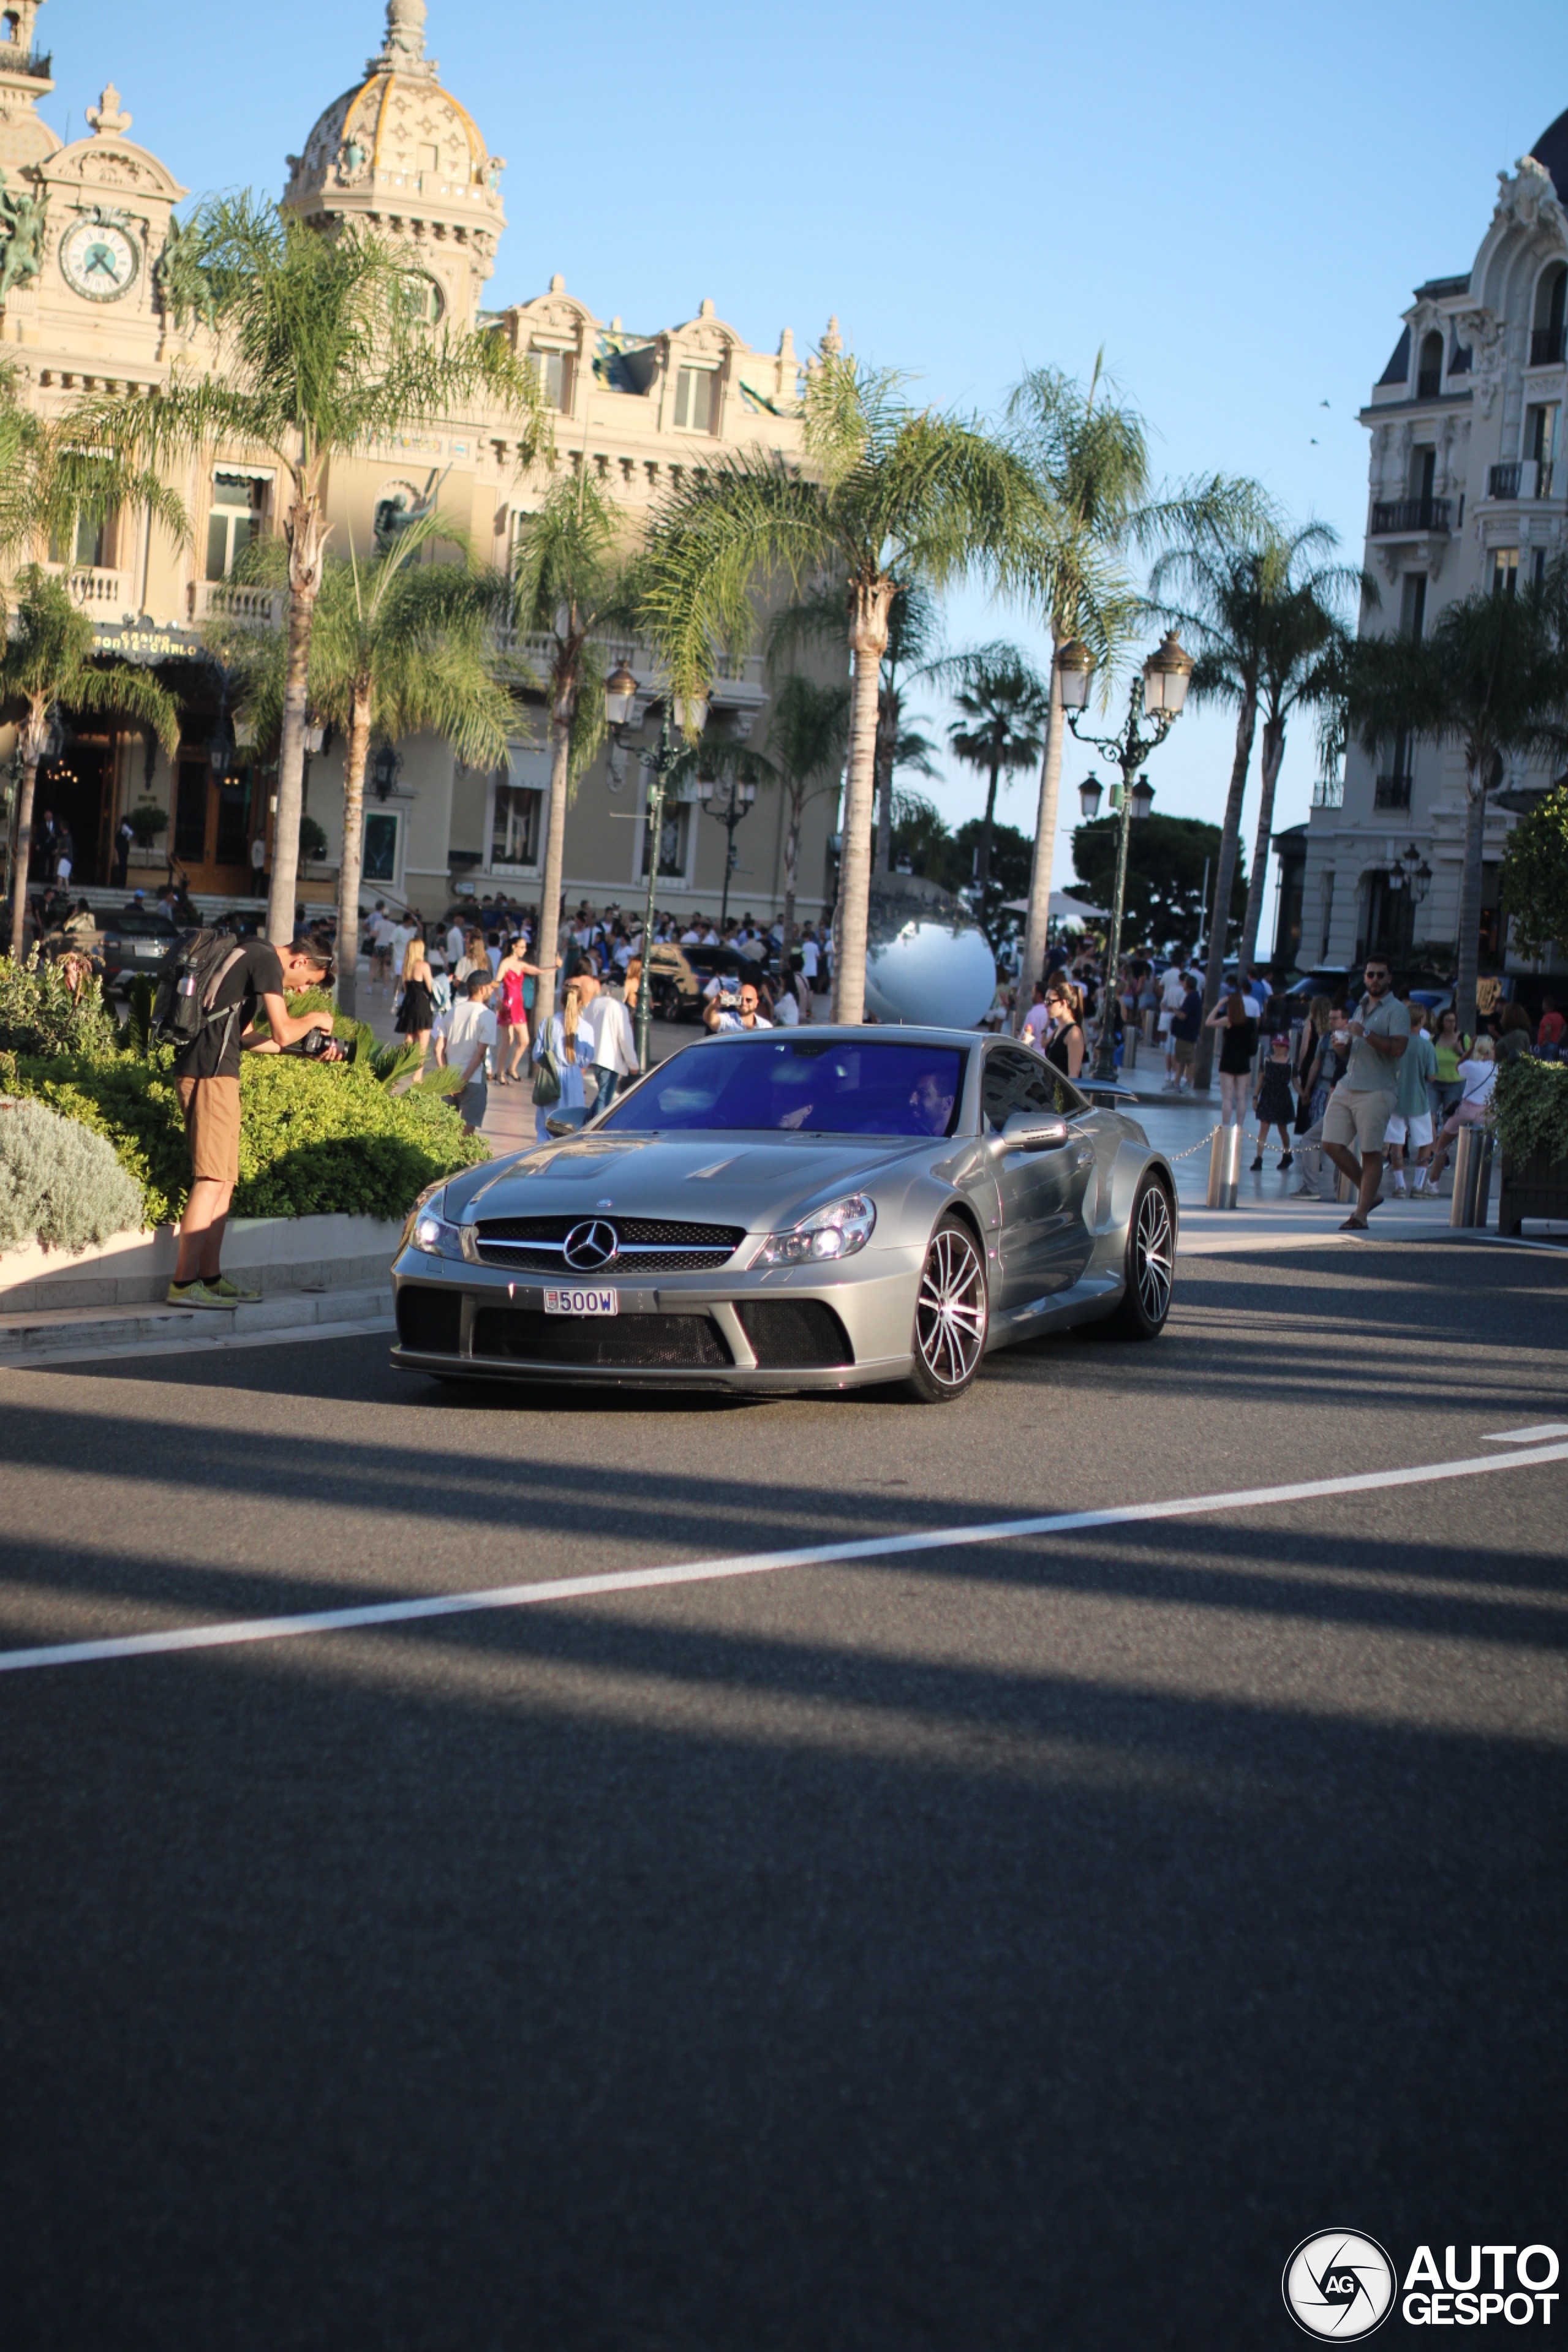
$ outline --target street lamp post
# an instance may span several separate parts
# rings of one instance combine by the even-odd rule
[[[727,918],[728,892],[738,857],[734,834],[756,800],[757,783],[731,776],[723,803],[717,803],[717,779],[700,775],[696,787],[699,798],[709,814],[725,826],[728,836],[720,927],[721,936]]]
[[[637,996],[636,1036],[639,1069],[645,1073],[650,1067],[649,1043],[652,1003],[652,945],[667,777],[681,755],[680,746],[670,741],[670,719],[674,716],[679,735],[700,735],[706,722],[709,706],[705,697],[691,701],[666,699],[657,748],[642,756],[648,780],[645,838],[647,850],[647,875],[642,937],[641,971]],[[606,681],[606,715],[612,725],[623,724],[630,711],[635,682],[624,666]]]
[[[1111,786],[1111,813],[1120,818],[1114,888],[1094,1075],[1095,1082],[1113,1084],[1116,1076],[1111,1009],[1117,984],[1131,822],[1147,815],[1154,794],[1141,769],[1182,712],[1194,664],[1172,631],[1143,665],[1142,676],[1142,713],[1139,711],[1139,682],[1135,679],[1130,693],[1127,716],[1119,736],[1103,740],[1079,728],[1079,719],[1087,706],[1095,661],[1089,648],[1077,639],[1062,646],[1057,659],[1062,703],[1075,738],[1093,745],[1120,769],[1120,782]],[[1101,788],[1092,776],[1080,790],[1080,807],[1090,822],[1099,811]]]

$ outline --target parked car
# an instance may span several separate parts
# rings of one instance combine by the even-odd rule
[[[182,928],[160,906],[131,906],[102,919],[100,940],[105,989],[124,988],[139,973],[155,974],[170,949],[183,934]]]

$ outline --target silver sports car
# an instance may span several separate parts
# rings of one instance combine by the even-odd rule
[[[399,1367],[434,1375],[786,1391],[900,1381],[931,1402],[962,1395],[990,1349],[1100,1318],[1131,1338],[1156,1337],[1169,1314],[1176,1232],[1176,1190],[1169,1165],[1115,1105],[1100,1107],[1034,1053],[1010,1040],[945,1029],[805,1028],[715,1034],[676,1052],[602,1113],[556,1141],[466,1171],[424,1196],[409,1219],[394,1270]]]

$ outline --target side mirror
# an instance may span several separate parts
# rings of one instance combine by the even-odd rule
[[[1001,1134],[988,1139],[988,1149],[992,1157],[999,1158],[1021,1151],[1041,1151],[1064,1148],[1070,1138],[1068,1123],[1062,1117],[1031,1111],[1019,1111],[1009,1115]]]
[[[552,1138],[562,1138],[574,1133],[584,1125],[589,1113],[582,1107],[574,1107],[547,1114],[545,1120],[546,1131]]]

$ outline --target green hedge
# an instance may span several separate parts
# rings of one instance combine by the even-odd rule
[[[1496,1128],[1507,1160],[1514,1167],[1521,1166],[1538,1148],[1543,1150],[1551,1164],[1568,1160],[1568,1064],[1543,1062],[1527,1055],[1498,1067],[1493,1100]]]
[[[490,1156],[482,1139],[468,1136],[450,1105],[428,1091],[391,1095],[363,1065],[324,1065],[294,1057],[247,1055],[243,1058],[240,1177],[232,1205],[235,1215],[291,1217],[322,1213],[360,1213],[384,1219],[402,1217],[424,1187]],[[189,1175],[184,1129],[166,1050],[144,1061],[125,1054],[106,1057],[0,1055],[0,1089],[33,1096],[110,1139],[121,1162],[142,1187],[149,1224],[171,1223],[183,1206]]]

